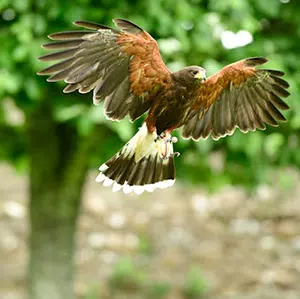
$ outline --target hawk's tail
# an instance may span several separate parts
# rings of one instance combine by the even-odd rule
[[[146,191],[151,192],[158,188],[166,188],[173,185],[175,180],[175,176],[174,157],[172,139],[162,138],[157,138],[157,134],[148,132],[146,124],[144,124],[133,138],[126,144],[110,159],[99,167],[100,173],[95,180],[98,182],[103,182],[103,186],[113,186],[113,191],[118,191],[123,189],[124,193],[134,192],[140,194]]]

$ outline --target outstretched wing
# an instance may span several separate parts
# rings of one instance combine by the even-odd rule
[[[76,31],[62,32],[51,34],[49,38],[56,41],[42,46],[47,49],[60,51],[48,54],[38,58],[43,61],[61,61],[38,72],[39,76],[51,74],[47,81],[53,82],[63,80],[69,84],[63,91],[67,93],[77,90],[81,93],[86,93],[93,90],[93,100],[96,105],[104,100],[105,114],[110,118],[116,120],[123,119],[128,113],[132,121],[143,114],[151,105],[150,97],[171,80],[170,72],[165,65],[160,55],[157,43],[147,32],[131,22],[121,19],[113,19],[119,29],[115,29],[92,22],[80,21],[73,22],[76,26],[85,27],[86,31]]]
[[[196,140],[200,138],[206,138],[211,134],[212,138],[216,140],[227,135],[231,135],[237,126],[243,132],[253,131],[257,128],[261,129],[265,129],[265,123],[274,126],[278,126],[277,121],[284,121],[286,120],[279,110],[280,109],[284,110],[289,109],[288,105],[279,97],[286,97],[290,94],[286,89],[290,85],[280,77],[285,74],[280,71],[261,69],[257,69],[256,66],[265,63],[268,59],[257,57],[245,59],[229,65],[203,82],[197,91],[197,96],[188,118],[183,127],[183,137],[187,138],[191,137]]]

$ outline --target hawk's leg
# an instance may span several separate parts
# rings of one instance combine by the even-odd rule
[[[173,143],[175,143],[178,141],[177,137],[172,137],[170,133],[166,131],[164,132],[163,132],[157,137],[155,141],[157,146],[157,149],[162,159],[167,159],[174,156],[177,157],[181,154],[178,152],[173,152]]]

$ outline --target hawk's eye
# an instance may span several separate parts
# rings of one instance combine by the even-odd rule
[[[199,72],[195,70],[191,72],[193,73],[191,74],[195,75]]]

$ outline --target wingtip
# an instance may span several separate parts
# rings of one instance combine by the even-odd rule
[[[73,23],[75,26],[82,27],[86,29],[93,30],[110,30],[115,32],[116,30],[110,27],[105,25],[99,24],[95,22],[80,20],[76,20],[78,21],[74,21]]]
[[[267,58],[263,57],[250,57],[252,58],[247,58],[245,61],[246,65],[249,66],[254,66],[261,65],[267,62],[268,60]]]
[[[78,27],[86,27],[87,24],[93,24],[93,22],[90,22],[82,20],[75,20],[77,21],[73,21],[72,24]],[[95,22],[94,24],[96,24]]]
[[[77,21],[73,21],[72,24],[76,26],[80,26],[80,25],[82,22],[82,20],[75,20]]]
[[[134,23],[128,20],[120,18],[114,18],[113,21],[116,26],[120,29],[130,33],[137,34],[145,30],[143,30],[143,29]]]
[[[46,81],[49,82],[56,82],[58,80],[54,80],[50,77],[51,78],[47,78]]]
[[[127,21],[125,19],[119,18],[113,18],[112,20],[115,24],[119,21]]]
[[[112,18],[113,22],[124,22],[133,23],[127,20],[128,19],[120,18],[113,18],[113,20]]]
[[[56,33],[51,33],[53,34],[49,34],[47,37],[52,40],[55,40],[55,37]]]
[[[285,90],[286,92],[286,97],[290,96],[291,94],[289,91]]]
[[[46,55],[39,56],[37,59],[40,61],[45,61],[49,60],[47,59],[50,54],[44,54]]]
[[[118,25],[122,22],[127,22],[127,20],[120,18],[113,18],[112,20],[114,24],[118,27],[120,26]]]

